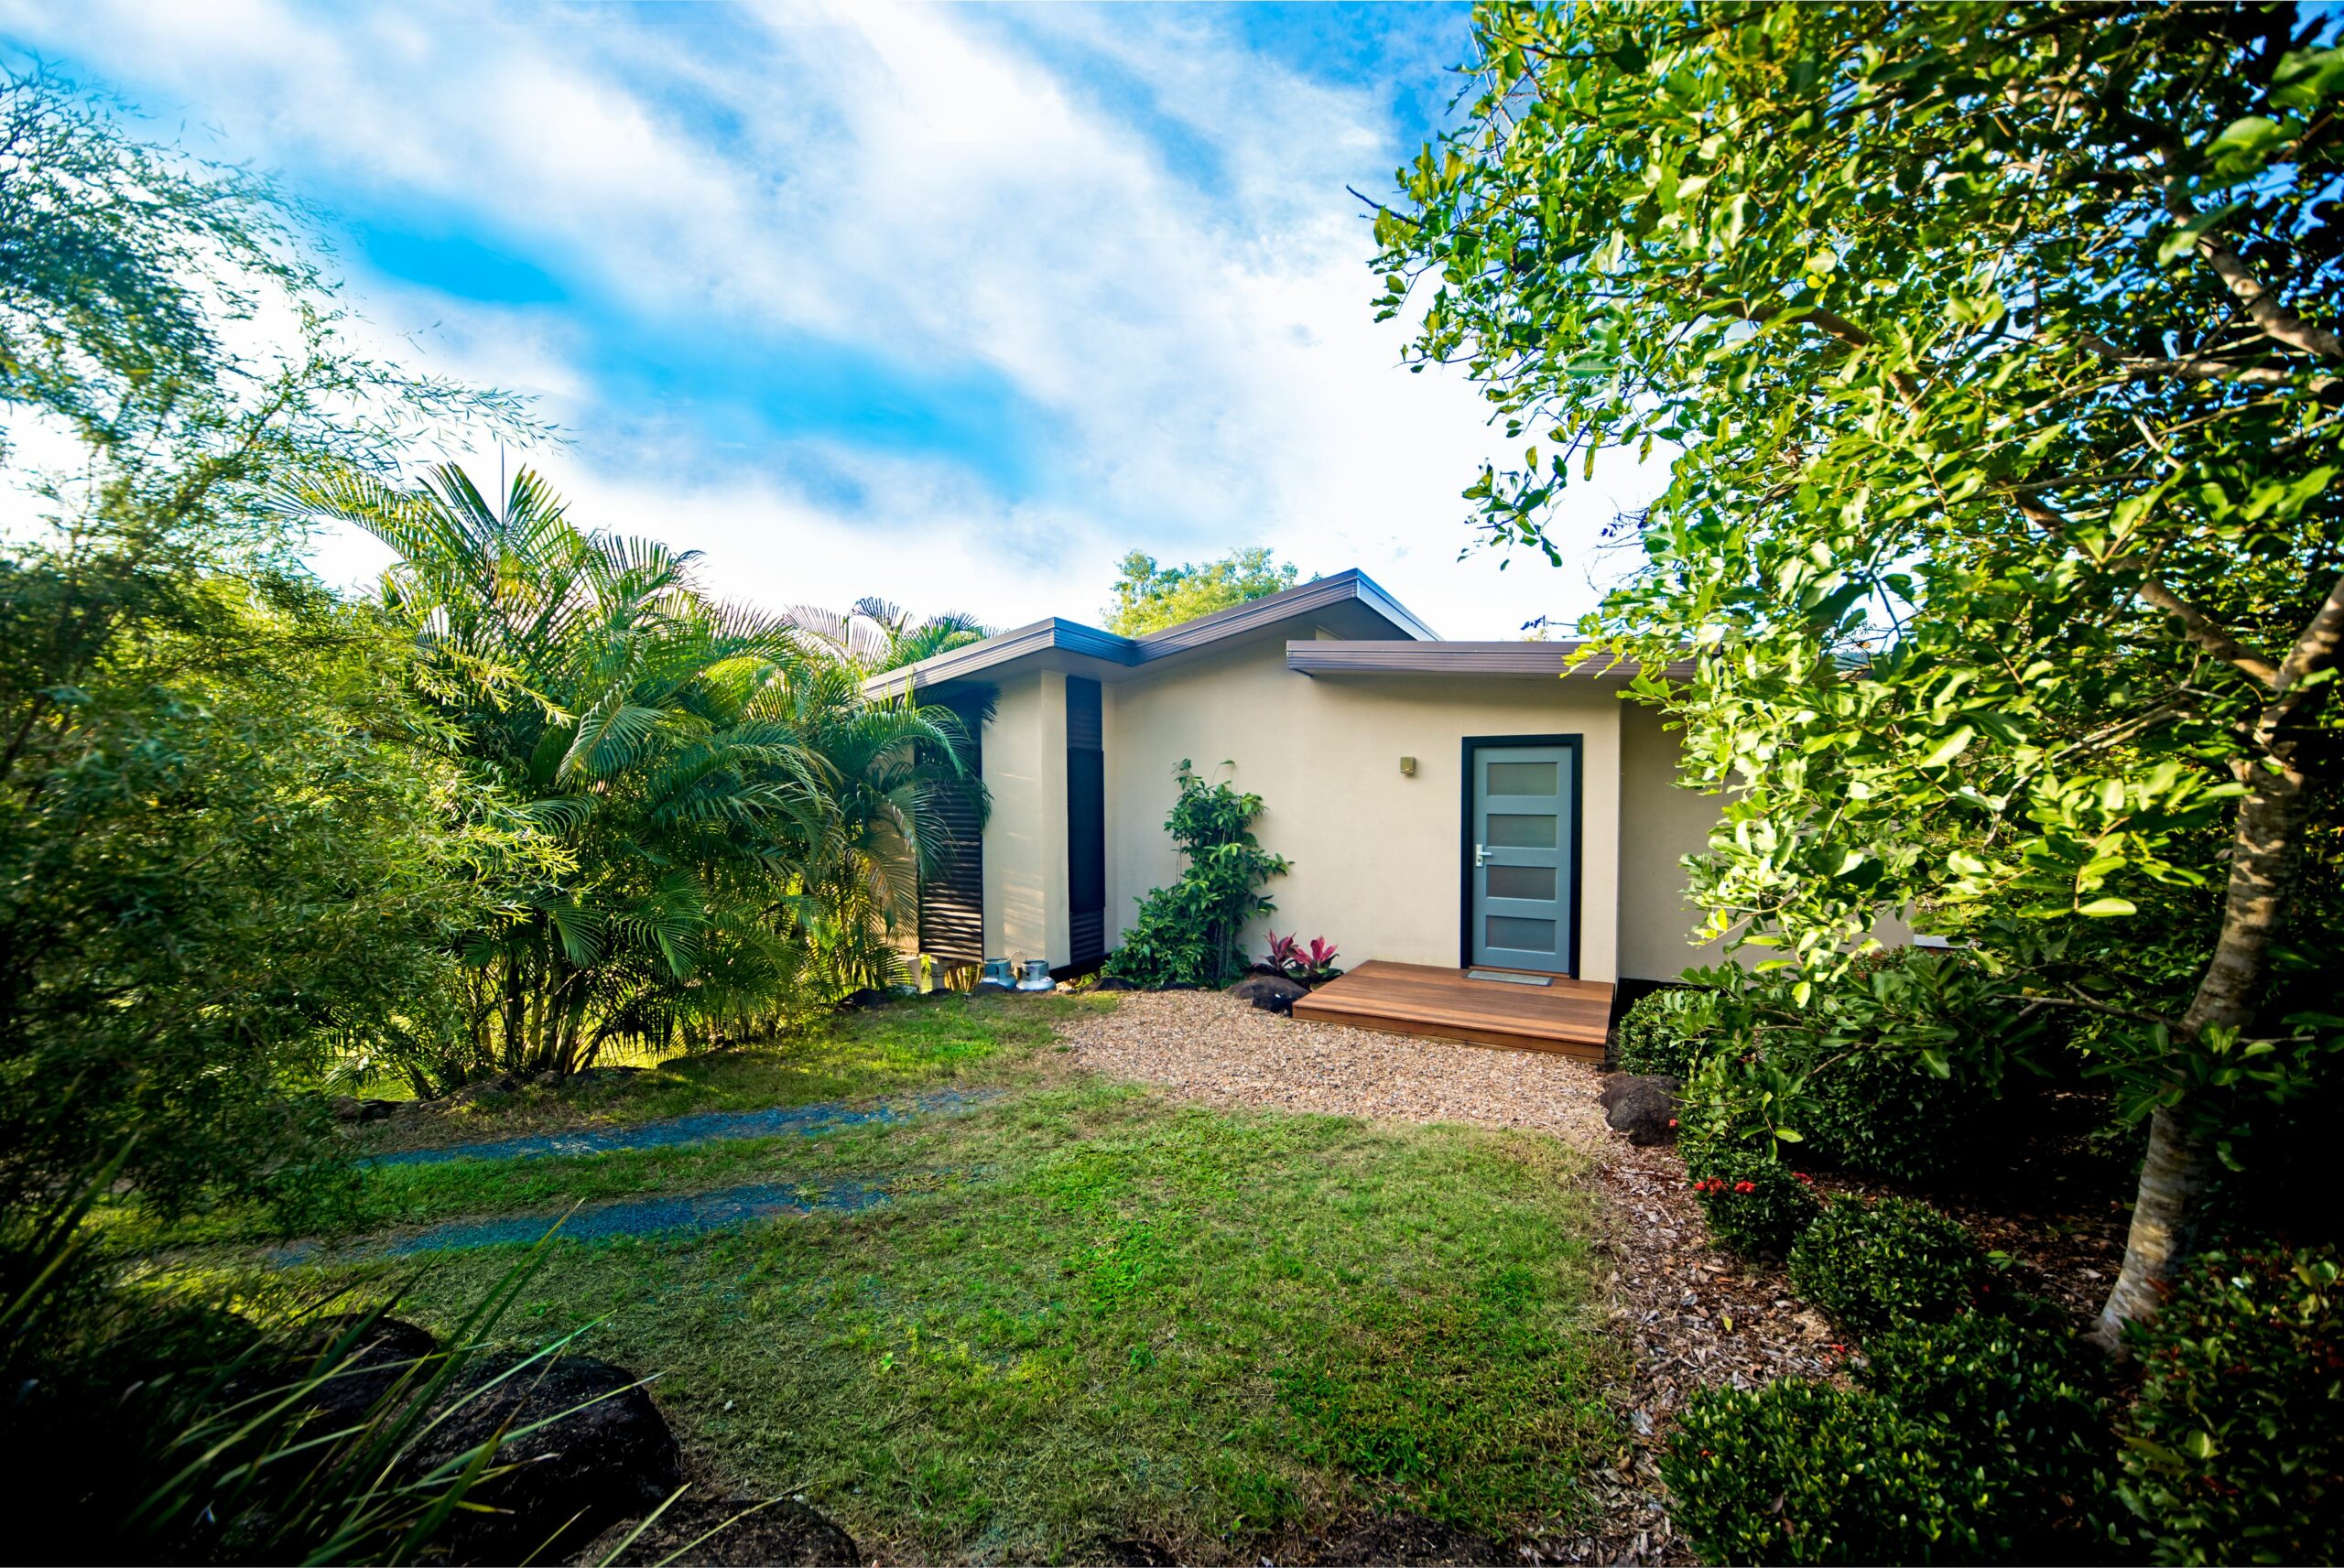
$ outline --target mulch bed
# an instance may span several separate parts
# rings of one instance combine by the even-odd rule
[[[1219,995],[1188,993],[1129,995],[1112,1014],[1070,1024],[1064,1036],[1083,1065],[1210,1101],[1410,1120],[1458,1120],[1550,1131],[1587,1152],[1598,1203],[1608,1325],[1622,1344],[1621,1381],[1611,1393],[1627,1436],[1620,1452],[1587,1479],[1602,1512],[1579,1531],[1515,1541],[1511,1556],[1521,1563],[1675,1564],[1698,1561],[1671,1522],[1656,1465],[1677,1410],[1705,1387],[1753,1388],[1783,1377],[1839,1378],[1854,1348],[1845,1334],[1798,1299],[1780,1264],[1745,1262],[1713,1246],[1681,1161],[1671,1148],[1634,1148],[1607,1128],[1596,1101],[1603,1077],[1591,1065],[1557,1055],[1497,1051],[1275,1018]],[[1946,1192],[1925,1195],[1969,1226],[1982,1246],[2013,1259],[2018,1286],[2066,1306],[2080,1330],[2094,1317],[2122,1256],[2124,1215],[2113,1203],[2027,1206]],[[1817,1184],[1825,1193],[1885,1194],[1887,1186],[1826,1177]]]

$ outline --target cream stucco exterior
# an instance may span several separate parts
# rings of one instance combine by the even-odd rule
[[[1586,980],[1670,978],[1702,956],[1685,941],[1695,922],[1677,858],[1704,845],[1717,802],[1675,786],[1675,739],[1610,684],[1591,680],[1423,674],[1314,677],[1287,667],[1285,629],[1167,669],[1104,686],[1107,924],[1111,946],[1145,892],[1179,876],[1180,861],[1162,826],[1177,795],[1175,770],[1184,759],[1264,798],[1257,836],[1294,868],[1268,887],[1278,911],[1246,933],[1258,953],[1267,927],[1328,937],[1353,962],[1372,957],[1452,967],[1461,961],[1463,745],[1466,737],[1579,736],[1582,766],[1578,972]],[[1068,963],[1065,676],[1044,670],[1002,680],[984,741],[984,773],[993,805],[984,837],[985,935],[989,955]]]

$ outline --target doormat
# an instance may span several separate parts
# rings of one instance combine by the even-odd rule
[[[1480,969],[1470,969],[1466,977],[1470,979],[1494,981],[1546,988],[1551,985],[1550,978],[1522,974]]]

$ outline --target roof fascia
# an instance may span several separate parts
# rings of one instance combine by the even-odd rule
[[[895,696],[952,681],[1002,674],[1004,666],[1056,652],[1095,659],[1109,665],[1134,668],[1210,647],[1272,627],[1284,621],[1327,611],[1337,605],[1356,601],[1403,633],[1400,645],[1438,640],[1438,635],[1362,572],[1351,569],[1134,639],[1058,617],[1036,622],[902,668],[868,677],[861,684],[867,697]]]

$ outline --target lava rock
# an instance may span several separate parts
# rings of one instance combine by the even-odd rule
[[[1097,979],[1091,989],[1095,992],[1128,992],[1139,990],[1139,987],[1130,980],[1119,977],[1104,976]]]
[[[1476,1565],[1506,1563],[1510,1556],[1499,1543],[1457,1527],[1417,1516],[1371,1519],[1328,1538],[1314,1560],[1320,1564],[1395,1564],[1416,1568],[1434,1568],[1438,1565]]]
[[[840,1525],[812,1509],[787,1499],[763,1503],[753,1498],[684,1498],[667,1509],[621,1551],[635,1520],[612,1525],[576,1559],[582,1568],[609,1563],[619,1566],[671,1563],[681,1568],[753,1568],[763,1563],[797,1568],[826,1568],[860,1563],[857,1544]]]
[[[355,1334],[359,1336],[343,1358],[314,1390],[315,1406],[321,1417],[335,1426],[351,1424],[379,1401],[401,1379],[412,1372],[408,1388],[420,1390],[437,1368],[413,1366],[440,1349],[438,1338],[419,1325],[385,1316],[368,1322],[363,1314],[344,1314],[321,1318],[309,1325],[310,1342],[319,1355]]]
[[[1285,978],[1255,975],[1239,982],[1228,991],[1232,997],[1247,1002],[1257,1009],[1281,1014],[1290,1013],[1296,1002],[1309,993],[1308,988]]]
[[[519,1074],[503,1073],[460,1087],[439,1098],[432,1103],[443,1108],[470,1104],[483,1098],[518,1093],[529,1081]]]
[[[1609,1076],[1598,1098],[1611,1128],[1627,1134],[1631,1144],[1639,1147],[1675,1142],[1682,1080],[1667,1075],[1614,1075]]]
[[[572,1552],[622,1519],[645,1517],[682,1483],[680,1453],[672,1430],[632,1372],[597,1358],[567,1355],[515,1370],[527,1357],[514,1353],[483,1354],[465,1368],[448,1413],[419,1445],[410,1463],[424,1472],[487,1440],[501,1427],[515,1433],[542,1422],[548,1424],[502,1444],[494,1464],[511,1468],[479,1484],[465,1498],[494,1511],[459,1510],[438,1545],[458,1563],[513,1563],[546,1545],[542,1558]]]

